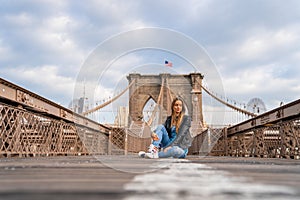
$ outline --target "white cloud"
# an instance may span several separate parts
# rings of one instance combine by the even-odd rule
[[[274,31],[262,29],[257,29],[250,31],[253,32],[249,36],[240,46],[237,50],[237,53],[240,57],[240,59],[249,60],[256,60],[266,56],[269,57],[272,53],[276,53],[289,50],[294,48],[296,42],[300,42],[299,30],[294,30],[290,28],[285,28]]]
[[[268,108],[269,109],[277,107],[281,101],[285,102],[289,102],[295,100],[299,97],[298,93],[300,93],[300,85],[298,79],[286,78],[278,75],[281,69],[279,69],[275,66],[270,65],[268,66],[262,66],[254,67],[251,69],[245,69],[235,74],[231,77],[227,77],[227,78],[223,80],[226,95],[228,98],[232,98],[238,101],[246,103],[250,99],[258,96],[263,99]]]
[[[225,87],[229,90],[231,94],[244,94],[245,92],[246,91],[252,93],[256,93],[254,92],[260,93],[273,91],[282,89],[286,86],[292,84],[296,80],[285,79],[280,77],[276,77],[277,72],[270,66],[261,66],[251,69],[246,69],[237,74],[233,77],[225,79],[224,82]],[[230,88],[234,88],[234,90],[230,90]]]
[[[75,20],[66,15],[62,15],[58,16],[54,16],[46,19],[40,26],[36,28],[35,32],[30,35],[36,38],[35,42],[42,48],[54,57],[54,56],[60,58],[60,60],[66,60],[70,63],[75,63],[80,64],[83,60],[85,56],[86,52],[77,45],[77,41],[74,40],[72,36],[73,34],[74,28],[78,26]]]
[[[47,28],[49,30],[60,32],[60,31],[64,32],[74,23],[75,23],[69,16],[65,15],[57,15],[59,16],[54,16],[50,18],[47,18],[44,23],[44,27],[42,28]]]
[[[9,68],[5,70],[6,77],[12,77],[17,80],[22,85],[26,86],[22,86],[38,94],[54,101],[54,102],[63,104],[66,106],[71,99],[73,94],[74,88],[74,79],[67,77],[58,75],[59,67],[55,66],[43,65],[45,66],[29,67]]]
[[[299,85],[298,80],[299,73],[298,66],[299,60],[300,28],[295,24],[288,24],[274,29],[267,29],[266,27],[258,26],[248,27],[247,32],[239,32],[238,36],[235,40],[231,40],[230,44],[223,44],[219,47],[214,45],[213,51],[217,52],[214,57],[217,65],[220,70],[223,81],[225,91],[227,96],[236,100],[244,102],[254,97],[261,97],[267,105],[268,109],[277,107],[281,101],[288,102],[295,100],[299,97],[297,89]]]
[[[136,28],[144,27],[149,24],[144,22],[142,18],[136,15],[139,11],[140,4],[134,1],[125,1],[127,2],[119,1],[101,1],[93,0],[86,4],[82,5],[84,10],[88,10],[89,14],[95,17],[94,18],[93,21],[89,21],[93,26],[98,25],[96,24],[101,23],[105,26],[98,27],[94,27],[97,28],[104,32],[109,31],[112,33],[112,31],[127,31]],[[98,22],[95,20],[99,20]]]
[[[32,25],[35,20],[33,16],[31,14],[24,12],[20,12],[22,13],[12,14],[11,14],[4,16],[4,19],[8,21],[11,24],[17,26],[24,26],[22,27]]]

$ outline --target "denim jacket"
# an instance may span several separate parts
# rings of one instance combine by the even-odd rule
[[[190,129],[191,124],[191,120],[189,116],[185,115],[184,115],[180,126],[178,131],[177,136],[175,139],[169,146],[178,146],[183,149],[187,149],[191,146],[193,139],[191,136],[189,129]],[[165,127],[169,135],[171,134],[171,116],[168,116],[165,123]]]

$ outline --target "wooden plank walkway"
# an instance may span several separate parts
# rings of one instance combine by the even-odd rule
[[[205,199],[300,199],[300,160],[249,158],[213,157],[204,157],[190,156],[186,159],[160,159],[154,160],[137,158],[136,154],[126,156],[85,156],[18,158],[0,158],[0,199],[14,200],[19,199],[47,199],[62,199],[66,200],[95,199]]]

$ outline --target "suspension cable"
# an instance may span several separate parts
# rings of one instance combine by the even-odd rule
[[[135,81],[135,80],[131,82],[128,86],[128,87],[124,89],[121,93],[114,97],[110,100],[100,105],[96,106],[96,107],[91,109],[87,111],[82,113],[82,115],[86,115],[94,112],[106,106],[114,101],[124,94],[133,84]]]
[[[253,113],[243,109],[237,107],[233,105],[226,102],[214,95],[207,89],[201,84],[201,88],[212,97],[221,103],[231,108],[232,108],[232,109],[247,115],[253,117],[257,116],[257,115]]]

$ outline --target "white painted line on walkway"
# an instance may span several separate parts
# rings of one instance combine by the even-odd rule
[[[294,189],[288,187],[275,185],[268,185],[252,182],[248,179],[240,177],[235,177],[227,172],[214,169],[204,164],[192,163],[187,160],[181,159],[161,159],[153,166],[159,170],[153,172],[136,176],[133,181],[125,185],[125,190],[136,192],[131,196],[124,199],[130,200],[165,199],[182,199],[180,200],[201,199],[213,200],[220,199],[241,199],[245,200],[270,199],[274,200],[281,199],[299,199],[299,197]]]

